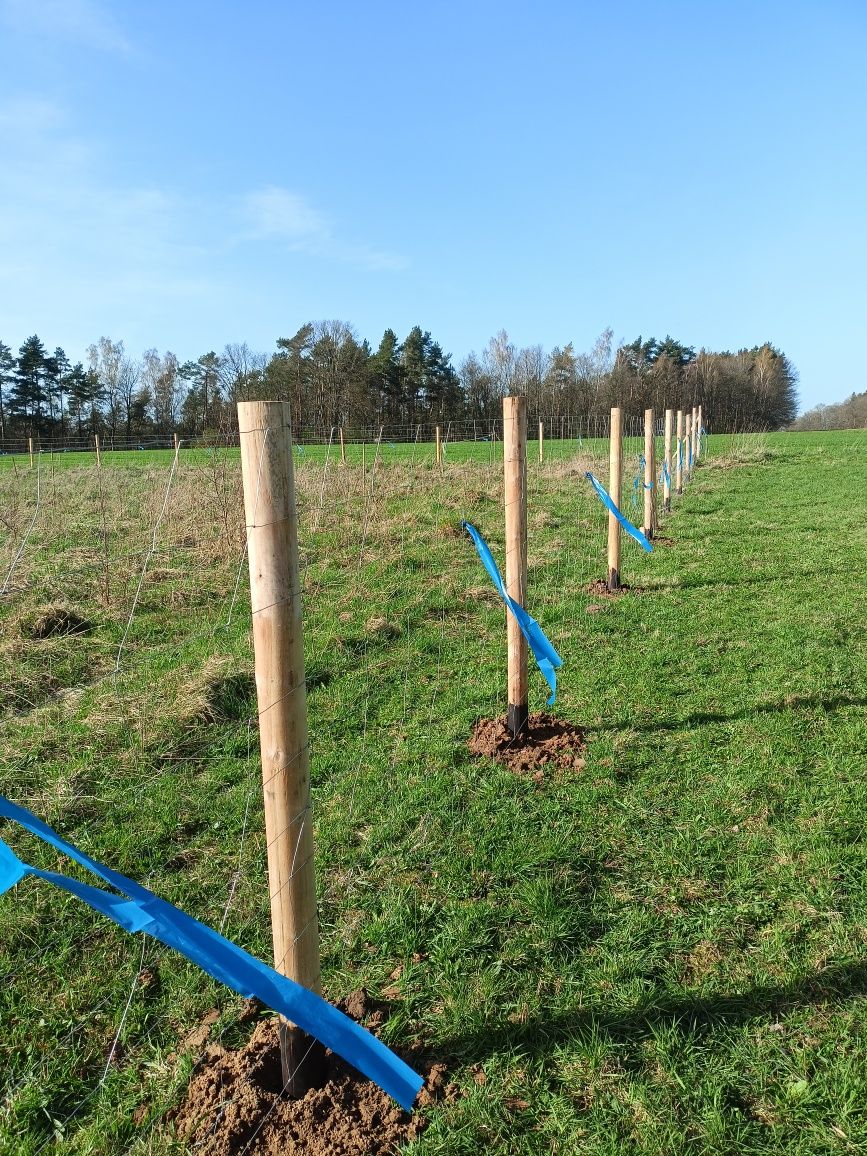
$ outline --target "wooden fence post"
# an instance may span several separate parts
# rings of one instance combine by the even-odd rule
[[[622,458],[622,410],[615,406],[611,411],[609,467],[609,494],[615,506],[620,508],[621,498]],[[608,521],[608,568],[607,585],[609,592],[617,592],[620,588],[621,529],[619,521],[609,512]]]
[[[685,420],[686,424],[686,440],[687,446],[685,456],[685,472],[687,481],[691,481],[692,471],[694,463],[693,437],[694,439],[693,418],[692,413],[687,413]]]
[[[95,448],[97,465],[98,469],[101,469],[100,439],[98,434],[95,434],[94,437]]]
[[[436,455],[436,465],[441,468],[442,465],[442,451],[441,430],[441,426],[436,426],[435,431]]]
[[[34,469],[34,460],[33,441],[33,437],[28,437],[28,447],[30,469]]]
[[[173,435],[174,449],[176,456],[179,450],[180,442],[179,436],[176,431]]]
[[[344,437],[344,432],[342,427],[340,427],[339,434],[341,460],[341,464],[345,466],[346,464],[346,451]]]
[[[671,508],[671,467],[672,463],[671,456],[673,413],[672,409],[666,409],[665,414],[664,441],[663,497],[663,507],[666,514]]]
[[[701,442],[703,425],[702,408],[700,404],[697,408],[697,420],[698,426],[697,433],[696,460],[701,456],[702,446]]]
[[[683,469],[684,447],[683,443],[684,433],[684,416],[683,411],[679,409],[677,412],[676,423],[676,431],[677,453],[675,477],[676,487],[676,493],[679,497],[683,491]]]
[[[289,405],[284,402],[239,402],[238,415],[249,564],[273,944],[276,969],[315,993],[321,990],[318,926],[315,887],[313,835],[309,796],[309,757],[296,514]],[[325,1049],[295,1026],[283,1021],[280,1033],[283,1076],[287,1094],[294,1099],[323,1082],[326,1066]]]
[[[527,430],[527,403],[525,397],[504,397],[503,402],[504,489],[505,503],[505,584],[508,595],[522,606],[526,606],[527,567],[526,452]],[[508,686],[507,725],[513,738],[524,729],[528,717],[528,652],[527,643],[513,614],[507,610]]]
[[[542,420],[539,420],[539,459],[540,465],[543,461],[544,453],[544,424]]]
[[[648,540],[655,535],[655,487],[656,483],[654,409],[645,409],[644,420],[644,522],[643,531]]]

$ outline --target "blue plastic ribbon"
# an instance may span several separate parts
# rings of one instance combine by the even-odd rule
[[[642,478],[646,472],[646,458],[641,454],[639,460],[641,473],[634,483],[636,489],[641,488],[642,482]],[[652,490],[654,486],[653,480],[649,483],[643,483],[643,488],[646,490]]]
[[[495,561],[487,544],[480,534],[470,523],[463,521],[462,525],[472,538],[482,562],[504,602],[515,618],[532,652],[541,672],[551,689],[551,694],[547,701],[547,705],[553,705],[556,697],[556,669],[562,665],[562,660],[538,624],[521,605],[509,596]]]
[[[625,530],[648,552],[652,552],[653,548],[646,536],[629,521],[620,511],[604,488],[591,472],[587,471],[585,475],[608,510],[618,521]]]
[[[669,466],[666,460],[665,462],[664,460],[662,469],[663,477],[665,484],[670,487],[671,483],[671,476]]]
[[[693,459],[692,438],[690,438],[688,448],[688,465],[690,470],[692,469]]]
[[[0,838],[0,895],[28,875],[36,876],[72,894],[131,933],[142,931],[177,951],[219,981],[245,997],[258,999],[315,1037],[382,1088],[404,1108],[410,1110],[424,1080],[374,1036],[321,997],[292,981],[211,929],[133,881],[88,857],[25,809],[0,796],[0,816],[12,820],[74,860],[122,894],[117,895],[59,873],[37,869],[19,860],[8,845]]]

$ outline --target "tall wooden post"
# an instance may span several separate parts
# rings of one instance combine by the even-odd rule
[[[321,989],[318,927],[315,890],[314,849],[309,794],[309,758],[297,530],[289,405],[284,402],[239,402],[238,413],[248,549],[272,927],[275,969],[316,993]],[[294,1025],[283,1023],[280,1032],[284,1082],[288,1096],[297,1097],[323,1081],[326,1063],[324,1048]]]
[[[670,511],[671,505],[671,470],[672,462],[671,453],[673,414],[672,409],[666,409],[665,414],[664,441],[663,499],[663,508],[666,513]]]
[[[543,461],[544,455],[544,424],[542,420],[539,420],[539,459],[540,465]]]
[[[341,462],[342,465],[346,466],[346,453],[343,428],[341,427],[339,431]]]
[[[697,459],[698,425],[698,411],[695,405],[692,409],[692,459],[694,467]]]
[[[644,411],[644,522],[643,531],[648,540],[655,535],[655,484],[656,480],[655,451],[654,410],[651,408]]]
[[[95,434],[94,437],[95,448],[97,465],[98,469],[101,469],[100,439],[98,434]]]
[[[442,451],[441,428],[440,426],[436,426],[435,431],[436,455],[436,464],[439,468],[442,464]]]
[[[34,466],[33,437],[28,437],[28,445],[29,461],[31,470]]]
[[[684,416],[683,411],[679,409],[676,416],[676,433],[677,453],[675,477],[676,488],[676,492],[679,497],[683,491],[684,425]]]
[[[700,404],[697,408],[697,421],[698,427],[697,431],[696,460],[701,456],[702,448],[702,434],[703,426],[702,407]]]
[[[180,447],[180,441],[179,436],[176,431],[173,435],[174,449],[176,456],[178,452]]]
[[[527,405],[525,397],[505,397],[503,401],[503,421],[506,571],[505,582],[508,595],[523,607],[526,603],[527,570],[526,450],[527,434]],[[528,716],[528,654],[527,643],[514,616],[507,609],[508,685],[508,701],[507,724],[513,738],[525,727]]]
[[[622,410],[615,406],[611,411],[609,467],[609,494],[615,506],[620,508],[621,498],[622,463]],[[609,513],[608,520],[608,566],[607,587],[610,592],[617,592],[620,588],[621,526],[613,514]]]
[[[690,481],[692,474],[692,414],[687,414],[684,418],[684,424],[686,424],[686,433],[684,433],[684,442],[686,442],[683,452],[683,474],[686,481]]]

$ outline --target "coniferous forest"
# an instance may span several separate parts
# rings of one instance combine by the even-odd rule
[[[530,412],[549,419],[582,419],[605,415],[615,403],[629,410],[703,407],[710,427],[716,432],[770,430],[788,427],[797,415],[797,372],[785,354],[769,343],[736,352],[697,350],[672,338],[641,338],[614,346],[613,330],[603,332],[589,351],[580,353],[571,342],[546,351],[540,344],[519,349],[502,330],[479,352],[472,352],[457,366],[429,332],[416,325],[402,340],[388,328],[375,348],[345,321],[320,321],[303,324],[293,336],[278,338],[274,353],[255,352],[244,342],[181,363],[173,353],[149,349],[138,360],[127,353],[123,341],[102,337],[87,349],[84,360],[73,363],[62,348],[51,349],[37,334],[25,339],[16,352],[0,339],[0,442],[11,443],[26,437],[69,443],[97,433],[117,444],[178,433],[187,437],[232,433],[235,401],[262,398],[289,400],[295,438],[321,438],[337,427],[357,431],[386,427],[394,432],[427,424],[495,421],[501,414],[501,397],[519,393],[528,396]]]

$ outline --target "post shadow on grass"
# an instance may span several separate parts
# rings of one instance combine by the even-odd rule
[[[794,571],[783,573],[759,573],[731,578],[709,577],[690,577],[684,580],[677,579],[656,581],[653,585],[645,586],[641,588],[643,594],[663,593],[713,587],[766,586],[771,583],[797,581],[805,579],[821,579],[842,576],[852,576],[851,567],[828,567],[809,571]]]
[[[690,730],[699,726],[747,719],[758,715],[783,712],[795,709],[819,709],[828,712],[848,707],[867,707],[867,699],[842,694],[833,696],[790,695],[779,701],[753,704],[736,711],[698,712],[680,719],[666,719],[641,722],[639,729],[643,732],[677,732]],[[590,729],[597,731],[617,731],[634,727],[635,719],[631,718],[616,720]]]
[[[533,1060],[549,1057],[553,1046],[579,1036],[602,1038],[620,1046],[637,1045],[664,1027],[684,1034],[705,1035],[721,1027],[737,1026],[768,1017],[776,1018],[792,1010],[838,1005],[867,996],[867,960],[833,966],[782,986],[760,985],[739,994],[701,997],[660,992],[631,1007],[616,1010],[603,1004],[585,1006],[574,1011],[538,1015],[521,1024],[502,1019],[481,1028],[459,1032],[437,1042],[437,1054],[467,1063],[480,1062],[500,1052],[519,1050]]]

